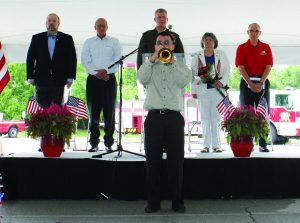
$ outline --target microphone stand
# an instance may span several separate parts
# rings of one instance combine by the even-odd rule
[[[123,60],[129,56],[135,53],[139,48],[137,48],[128,54],[124,56],[123,56],[118,60],[108,67],[108,68],[112,68],[114,66],[118,64],[120,64],[120,70],[119,89],[120,100],[119,107],[119,114],[118,133],[118,139],[117,150],[113,150],[108,152],[96,155],[93,155],[92,158],[102,158],[102,156],[116,152],[118,152],[118,155],[114,158],[118,158],[122,156],[122,152],[126,152],[132,154],[143,157],[145,157],[145,155],[144,155],[126,150],[123,149],[122,142],[121,124],[122,122],[122,81],[123,83],[122,76],[123,64]]]

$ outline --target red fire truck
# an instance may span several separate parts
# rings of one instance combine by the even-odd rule
[[[23,120],[4,120],[2,119],[3,115],[3,113],[0,113],[0,135],[5,134],[9,134],[7,135],[11,138],[13,138],[17,137],[18,133],[25,130],[25,121]]]
[[[282,136],[298,138],[300,137],[300,99],[299,101],[300,94],[300,90],[286,89],[288,90],[275,90],[271,91],[270,96],[270,117],[272,137],[274,141],[277,137],[277,135],[282,135]]]
[[[273,142],[276,140],[278,135],[284,136],[290,138],[300,138],[300,99],[299,101],[300,94],[300,90],[293,90],[292,88],[288,88],[285,90],[270,90],[270,114],[269,116],[270,120],[271,138]],[[229,97],[233,105],[237,106],[239,99],[239,91],[229,91]]]

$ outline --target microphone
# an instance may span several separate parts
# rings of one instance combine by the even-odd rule
[[[170,24],[169,23],[168,28],[171,32],[172,29],[172,25]]]

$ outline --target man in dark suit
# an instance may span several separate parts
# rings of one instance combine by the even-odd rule
[[[164,31],[169,31],[172,35],[174,38],[175,44],[175,48],[172,53],[184,53],[184,50],[183,45],[180,39],[178,34],[167,29],[166,25],[167,25],[168,20],[167,11],[164,9],[160,8],[155,11],[155,16],[154,21],[156,22],[156,26],[153,30],[149,30],[143,33],[143,34],[140,40],[138,53],[137,60],[137,70],[142,64],[142,55],[145,53],[154,53],[155,49],[154,47],[156,43],[156,39],[159,33],[160,33]]]
[[[35,85],[35,96],[37,101],[42,108],[46,108],[50,106],[51,102],[61,105],[63,104],[64,87],[66,84],[69,89],[76,77],[76,67],[77,61],[74,43],[72,36],[58,31],[58,28],[60,24],[60,20],[58,15],[52,13],[47,16],[46,25],[48,31],[33,35],[31,43],[28,51],[26,63],[27,67],[27,80],[30,84]]]

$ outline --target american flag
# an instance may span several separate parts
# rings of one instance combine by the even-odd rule
[[[88,119],[88,115],[87,115],[85,103],[80,99],[72,96],[69,96],[68,100],[66,105],[70,112],[79,118],[86,119]]]
[[[265,97],[262,97],[260,100],[258,105],[256,109],[256,113],[264,117],[265,120],[268,120],[269,116],[268,111],[268,104]]]
[[[0,208],[2,206],[3,196],[4,198],[4,193],[2,191],[3,184],[2,186],[0,181]],[[0,180],[2,180],[2,177],[0,172]],[[1,219],[0,221],[1,223]]]
[[[0,41],[0,95],[2,91],[5,87],[9,81],[10,80],[10,76],[6,66],[6,60],[4,54],[2,50],[2,46]]]
[[[4,194],[2,191],[1,187],[3,186],[1,184],[0,187],[0,208],[2,205]]]
[[[236,109],[232,104],[229,99],[227,95],[217,106],[217,110],[218,110],[220,114],[224,116],[224,119],[226,119],[230,118],[232,114],[233,114]]]
[[[42,109],[37,102],[34,96],[31,96],[28,100],[27,106],[26,109],[26,113],[31,114],[33,114],[41,110],[42,110]]]

